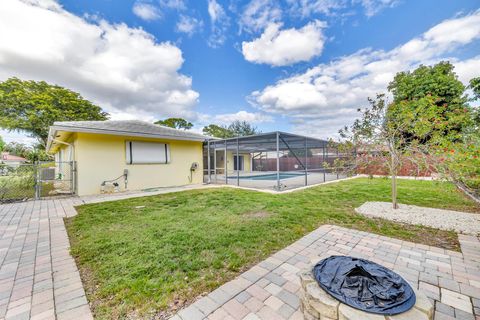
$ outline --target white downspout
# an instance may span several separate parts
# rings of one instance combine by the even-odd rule
[[[69,157],[71,162],[72,161],[74,160],[75,151],[75,148],[73,144],[62,141],[56,139],[52,139],[52,141],[65,145],[69,146],[71,147]]]

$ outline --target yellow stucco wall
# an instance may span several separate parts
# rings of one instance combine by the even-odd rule
[[[124,169],[128,169],[128,190],[138,190],[148,188],[177,186],[202,183],[202,170],[203,166],[202,147],[202,142],[168,140],[96,134],[78,133],[74,136],[75,158],[77,162],[77,191],[78,195],[100,194],[100,186],[103,181],[116,178],[123,174]],[[170,162],[166,164],[126,164],[125,141],[146,141],[168,143],[170,147]],[[200,167],[192,174],[192,182],[189,181],[191,164],[196,161]],[[119,182],[122,191],[125,185],[122,178]]]
[[[216,153],[216,163],[217,173],[223,174],[225,165],[224,160],[224,150],[217,150]],[[230,173],[234,171],[234,155],[236,155],[236,152],[232,151],[227,151],[227,169]],[[251,155],[248,153],[240,153],[240,155],[244,156],[244,172],[251,172]]]

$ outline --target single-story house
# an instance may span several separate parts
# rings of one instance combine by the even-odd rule
[[[189,131],[179,130],[136,120],[116,121],[82,121],[56,122],[50,127],[47,145],[47,151],[54,155],[57,163],[74,161],[76,171],[74,185],[76,195],[83,195],[97,194],[104,191],[106,187],[114,185],[119,191],[127,190],[139,190],[152,188],[178,186],[190,184],[199,184],[203,182],[203,142],[211,137]]]
[[[223,139],[214,138],[189,131],[175,129],[137,120],[113,121],[86,121],[56,122],[50,128],[46,151],[55,155],[55,177],[69,185],[74,193],[81,196],[109,192],[129,190],[139,190],[207,183],[227,184],[261,189],[282,190],[317,184],[344,177],[339,168],[332,167],[336,159],[344,156],[330,146],[326,140],[277,131],[249,136]]]
[[[15,168],[19,167],[21,165],[27,161],[28,160],[20,156],[12,155],[8,152],[3,152],[1,153],[0,162],[2,164],[4,164],[10,167]]]
[[[0,157],[0,175],[8,175],[10,171],[14,170],[18,168],[28,160],[20,156],[12,155],[8,152],[1,152]]]

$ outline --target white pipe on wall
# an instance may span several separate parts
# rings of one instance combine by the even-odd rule
[[[65,145],[69,146],[71,147],[69,157],[71,162],[72,161],[74,160],[75,149],[73,144],[62,141],[56,139],[52,139],[52,141]]]

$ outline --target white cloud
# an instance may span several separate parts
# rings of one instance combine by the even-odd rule
[[[193,127],[191,131],[202,133],[202,128],[211,124],[223,125],[227,126],[236,120],[242,121],[246,121],[251,124],[255,124],[266,123],[274,121],[272,116],[264,113],[258,112],[250,112],[243,110],[233,113],[229,113],[212,115],[200,113],[198,114]]]
[[[280,22],[282,15],[282,11],[279,5],[279,1],[269,0],[251,0],[245,7],[240,17],[239,23],[240,31],[246,31],[252,33],[261,31],[269,25],[276,22]]]
[[[264,113],[253,113],[242,110],[236,113],[215,115],[214,117],[215,123],[225,124],[229,124],[237,120],[242,121],[246,121],[250,123],[259,123],[270,122],[274,120],[271,116]]]
[[[155,20],[160,18],[160,13],[158,9],[158,8],[151,4],[143,2],[144,1],[136,1],[133,6],[132,10],[134,14],[144,20],[149,21]]]
[[[377,14],[382,10],[389,7],[393,7],[399,3],[399,1],[397,0],[353,0],[354,3],[359,2],[364,8],[366,17],[371,17]]]
[[[191,89],[191,78],[178,72],[183,63],[182,53],[180,49],[168,42],[158,43],[153,36],[141,29],[131,28],[124,24],[111,24],[105,21],[91,23],[66,11],[53,1],[25,2],[14,0],[1,0],[0,5],[0,30],[10,30],[6,32],[0,32],[0,80],[15,76],[24,79],[43,80],[71,88],[113,114],[128,112],[135,116],[190,116],[200,94]]]
[[[186,9],[186,6],[183,0],[161,0],[160,3],[161,6],[164,7],[177,10],[182,10]]]
[[[4,141],[6,143],[14,142],[21,143],[25,144],[29,146],[32,146],[38,143],[38,139],[34,138],[32,138],[22,133],[17,132],[13,131],[9,131],[0,129],[0,136]]]
[[[180,15],[179,21],[177,22],[176,27],[177,31],[180,32],[185,33],[189,36],[191,36],[195,33],[200,31],[202,29],[203,25],[203,21],[190,16]]]
[[[442,23],[435,26],[426,32],[424,36],[426,40],[429,40],[443,50],[447,50],[452,44],[459,45],[464,45],[479,37],[480,29],[479,31],[480,19],[480,11],[478,11],[469,17],[459,18],[447,20]]]
[[[294,14],[304,18],[308,17],[313,14],[321,14],[330,15],[337,10],[345,8],[347,4],[347,0],[287,0],[290,12]]]
[[[216,2],[216,0],[209,0],[208,3],[208,12],[212,22],[216,22],[219,18],[225,14],[223,7]]]
[[[290,29],[280,30],[281,24],[270,24],[260,37],[250,42],[242,42],[242,52],[246,60],[255,63],[264,63],[276,66],[281,66],[290,65],[302,61],[308,61],[312,58],[321,54],[325,40],[322,29],[326,24],[316,20],[299,29]]]
[[[306,18],[314,14],[335,15],[341,15],[348,11],[347,14],[351,14],[352,10],[352,5],[358,4],[363,7],[364,13],[367,17],[371,17],[377,14],[384,9],[387,8],[396,6],[401,1],[397,0],[286,0],[289,6],[289,12],[294,15]]]
[[[226,38],[226,33],[229,26],[229,19],[225,11],[222,6],[218,4],[216,0],[208,0],[208,12],[210,17],[211,27],[211,34],[208,40],[208,45],[214,48],[221,46],[225,42]]]
[[[301,74],[295,75],[277,82],[251,94],[249,101],[263,111],[288,115],[295,119],[295,126],[298,131],[312,134],[311,130],[315,131],[317,135],[333,134],[343,125],[350,123],[357,115],[356,108],[366,105],[367,97],[373,97],[378,93],[385,92],[389,83],[397,72],[412,69],[421,64],[429,65],[442,60],[450,60],[456,67],[456,71],[462,81],[466,82],[478,73],[480,62],[480,56],[474,57],[467,60],[458,60],[453,54],[456,49],[480,39],[480,10],[472,14],[444,21],[429,30],[422,35],[407,42],[389,51],[366,49],[360,50],[353,54],[339,58],[327,64],[320,64]]]
[[[480,55],[477,56],[463,61],[459,61],[455,62],[455,71],[458,75],[459,76],[459,80],[466,84],[472,79],[479,76],[480,72]]]

